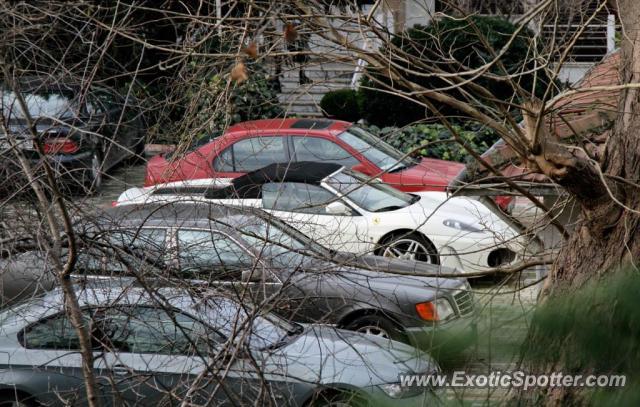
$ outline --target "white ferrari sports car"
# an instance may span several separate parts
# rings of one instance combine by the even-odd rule
[[[333,250],[355,253],[372,253],[385,256],[423,261],[457,268],[463,273],[489,272],[516,262],[523,254],[526,246],[522,237],[481,202],[470,198],[449,197],[443,192],[405,193],[334,163],[298,162],[297,163],[273,164],[235,179],[217,179],[184,181],[143,188],[132,188],[121,194],[115,205],[143,204],[152,202],[207,201],[229,205],[258,207],[280,218],[320,243]]]

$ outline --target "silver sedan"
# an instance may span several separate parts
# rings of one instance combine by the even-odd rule
[[[170,405],[182,402],[194,405],[347,405],[354,401],[384,405],[424,405],[433,403],[435,395],[432,389],[401,386],[398,382],[401,374],[428,374],[437,371],[437,365],[431,358],[408,345],[329,327],[292,324],[271,314],[246,307],[213,291],[194,292],[173,288],[141,288],[131,280],[122,279],[119,284],[113,280],[76,288],[86,325],[90,331],[97,390],[102,405]],[[64,295],[59,289],[0,312],[0,404],[15,402],[24,405],[71,405],[86,404],[79,339],[64,309]]]

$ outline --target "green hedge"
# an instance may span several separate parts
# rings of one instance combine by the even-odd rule
[[[402,49],[409,56],[392,60],[398,66],[413,70],[419,70],[421,74],[432,73],[421,69],[419,62],[451,74],[480,67],[493,59],[491,51],[498,53],[505,47],[518,27],[501,17],[473,16],[466,19],[442,18],[427,26],[416,26],[393,38],[391,46]],[[386,89],[405,90],[389,80],[386,70],[368,66],[361,82],[360,95],[362,116],[370,123],[379,126],[402,126],[423,120],[430,115],[425,108],[407,99],[389,94]],[[499,60],[509,75],[530,72],[513,78],[525,90],[540,96],[550,83],[543,70],[534,71],[536,61],[532,57],[532,31],[522,29]],[[515,94],[513,87],[506,81],[484,75],[473,79],[473,83],[481,86],[489,91],[490,96],[481,95],[468,85],[463,89],[473,95],[475,104],[481,109],[493,109],[496,100],[501,101],[510,100]],[[427,89],[439,89],[452,85],[434,76],[407,74],[405,78]],[[446,105],[436,104],[437,108],[446,116],[465,119],[465,115]],[[506,75],[499,64],[494,64],[487,73],[504,79]],[[458,100],[468,100],[467,96],[455,89],[445,91]],[[383,49],[383,55],[398,55],[398,53]],[[489,47],[483,45],[482,38],[487,40]]]
[[[390,127],[381,128],[371,125],[368,130],[385,140],[391,145],[406,153],[413,152],[413,156],[435,158],[466,163],[469,157],[467,150],[454,140],[447,128],[440,124],[418,124],[402,128]],[[466,143],[464,144],[480,154],[485,151],[499,139],[494,132],[487,128],[474,123],[470,122],[463,125],[453,125],[455,130]]]
[[[321,100],[320,105],[326,116],[336,119],[352,122],[358,121],[361,117],[358,99],[358,95],[355,90],[347,88],[348,89],[340,89],[326,93]]]

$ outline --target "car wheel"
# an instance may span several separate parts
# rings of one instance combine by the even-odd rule
[[[98,148],[93,153],[91,158],[90,165],[88,169],[87,186],[90,193],[94,193],[100,190],[102,183],[103,174],[102,169],[102,156]]]
[[[406,336],[402,329],[393,322],[386,318],[375,315],[368,315],[357,318],[346,326],[346,329],[369,335],[375,336],[381,338],[394,340],[402,342],[407,342]]]
[[[422,235],[415,233],[410,234],[390,236],[381,245],[380,255],[388,257],[426,262],[432,264],[439,264],[439,260],[437,252],[433,244]]]

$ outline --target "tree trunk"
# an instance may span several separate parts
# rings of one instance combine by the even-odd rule
[[[573,166],[557,181],[575,198],[582,208],[578,226],[560,252],[551,272],[550,278],[543,294],[549,298],[558,298],[577,291],[587,282],[613,276],[616,271],[624,267],[635,266],[640,249],[640,187],[637,185],[640,175],[640,90],[631,86],[620,93],[616,123],[608,140],[601,164],[602,175],[595,165]],[[620,69],[621,84],[640,83],[640,3],[636,0],[623,0],[618,3],[623,26],[622,57]],[[527,403],[553,405],[580,405],[586,403],[584,389],[565,387],[537,389],[537,396],[520,395]],[[566,348],[574,339],[569,335],[562,338],[561,343],[552,343],[539,333],[533,324],[523,351],[526,359],[528,349],[544,347],[551,353]],[[544,362],[529,361],[525,369],[534,372],[568,372],[563,357],[556,360]],[[594,366],[584,366],[583,374]],[[576,336],[582,333],[572,331]],[[611,303],[612,312],[615,304]]]
[[[582,207],[578,228],[561,251],[552,271],[550,295],[559,294],[567,290],[574,290],[590,279],[599,277],[626,265],[635,264],[637,255],[640,251],[640,187],[638,183],[640,176],[640,94],[639,88],[628,88],[621,92],[616,123],[609,138],[601,167],[603,173],[607,175],[607,189],[603,189],[594,184],[590,189],[589,184],[579,181],[586,179],[604,186],[600,174],[594,179],[593,169],[576,169],[575,177],[566,178],[562,183],[575,196]],[[620,72],[622,84],[640,83],[640,3],[636,0],[623,0],[619,4],[623,27],[622,57]]]

